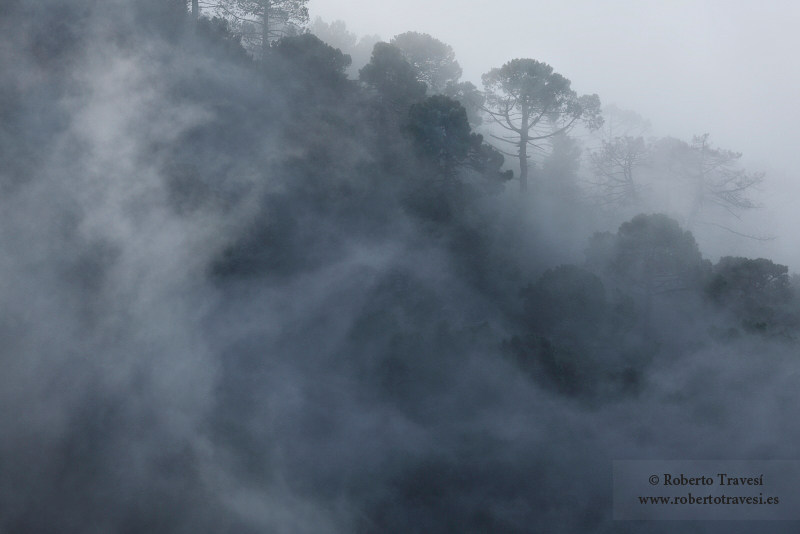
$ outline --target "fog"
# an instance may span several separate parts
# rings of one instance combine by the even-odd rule
[[[769,182],[762,203],[768,213],[755,218],[767,217],[777,239],[768,246],[748,243],[758,248],[741,250],[742,254],[768,255],[796,270],[800,269],[800,256],[797,251],[797,220],[784,198],[796,198],[798,191],[795,133],[800,122],[800,103],[795,89],[800,83],[800,57],[793,53],[800,45],[793,23],[800,15],[800,8],[795,2],[770,0],[765,2],[681,1],[654,4],[631,1],[596,2],[580,0],[545,3],[514,1],[497,6],[481,2],[409,2],[309,1],[311,17],[345,21],[349,30],[359,35],[377,34],[385,40],[407,31],[426,32],[452,46],[468,80],[481,88],[481,75],[515,57],[530,57],[547,63],[571,80],[578,93],[598,93],[604,103],[635,111],[652,122],[654,135],[690,139],[694,135],[710,133],[715,144],[741,153],[750,166],[769,170]]]
[[[312,17],[320,16],[327,21],[341,19],[358,35],[378,33],[385,40],[405,31],[427,32],[453,47],[468,79],[478,84],[482,74],[514,57],[532,57],[547,62],[569,78],[580,93],[599,93],[607,103],[615,103],[621,108],[634,110],[653,121],[658,134],[685,137],[710,131],[721,144],[787,171],[794,165],[792,135],[800,117],[794,88],[798,82],[798,58],[792,52],[799,45],[793,22],[800,13],[795,2],[769,1],[763,3],[708,1],[680,1],[667,4],[644,4],[636,1],[594,2],[575,0],[545,4],[516,1],[505,3],[501,9],[481,2],[439,3],[411,2],[311,1],[308,6]]]
[[[791,238],[793,194],[788,185],[795,163],[788,153],[791,71],[766,51],[782,34],[759,23],[789,24],[789,8],[680,7],[594,6],[481,5],[309,3],[310,17],[344,21],[358,36],[425,32],[453,46],[466,78],[480,87],[480,75],[516,57],[542,60],[573,81],[573,88],[651,119],[655,138],[710,133],[715,146],[747,153],[742,165],[767,172],[758,200],[766,206],[733,221],[762,240],[700,227],[688,232],[691,185],[643,170],[652,183],[639,202],[608,209],[586,200],[581,183],[550,154],[536,156],[530,194],[520,194],[519,166],[464,132],[464,153],[431,157],[428,106],[440,106],[468,131],[467,110],[449,98],[426,98],[416,80],[393,84],[348,80],[342,55],[307,35],[289,35],[254,59],[242,48],[233,23],[192,18],[181,2],[42,0],[0,3],[0,479],[0,533],[235,532],[315,533],[532,532],[796,532],[796,521],[614,521],[612,514],[612,461],[631,459],[796,460],[798,438],[800,307]],[[732,42],[748,61],[747,75],[733,66]],[[403,59],[396,72],[415,74]],[[673,209],[665,215],[647,209],[656,205]],[[731,223],[714,211],[711,222]],[[765,78],[776,93],[762,94]]]

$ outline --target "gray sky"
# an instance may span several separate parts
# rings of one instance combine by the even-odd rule
[[[309,0],[310,17],[320,16],[327,22],[340,19],[357,35],[378,34],[385,40],[405,31],[425,32],[453,46],[466,78],[480,86],[480,75],[516,57],[529,57],[548,63],[570,80],[578,93],[597,93],[604,104],[614,103],[624,109],[631,109],[652,121],[655,136],[671,135],[690,141],[693,134],[710,133],[713,145],[745,153],[741,162],[769,166],[765,204],[781,238],[763,250],[748,253],[766,255],[800,270],[800,253],[795,251],[799,235],[795,233],[793,201],[800,193],[797,183],[796,133],[800,119],[800,2],[787,0],[744,1],[716,0],[671,0],[667,2],[646,2],[642,0],[562,0],[558,2],[451,0]]]

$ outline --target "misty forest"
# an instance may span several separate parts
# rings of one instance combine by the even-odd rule
[[[468,82],[451,45],[413,28],[387,39],[349,32],[344,22],[311,17],[305,0],[1,0],[0,5],[0,281],[0,533],[312,533],[797,532],[795,522],[614,521],[611,513],[613,459],[794,460],[800,438],[800,278],[786,265],[740,250],[776,238],[772,230],[751,223],[771,176],[742,164],[742,154],[717,144],[713,130],[688,138],[653,135],[647,117],[573,88],[568,73],[508,48],[507,61]]]

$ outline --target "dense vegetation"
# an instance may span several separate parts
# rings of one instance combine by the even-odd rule
[[[763,258],[704,258],[691,230],[653,208],[663,186],[689,190],[683,225],[693,225],[710,205],[731,211],[749,209],[748,190],[764,178],[734,167],[739,154],[711,148],[705,135],[688,144],[674,139],[644,140],[641,121],[619,134],[607,108],[604,124],[597,95],[577,96],[567,79],[535,59],[514,60],[484,76],[487,93],[464,81],[450,46],[413,31],[378,44],[353,80],[350,55],[308,32],[287,30],[253,56],[225,18],[191,17],[182,2],[95,3],[40,0],[1,6],[0,134],[3,276],[0,472],[0,530],[10,532],[613,532],[608,479],[613,457],[763,456],[763,447],[788,455],[799,429],[789,413],[770,414],[783,431],[752,436],[734,417],[753,424],[764,411],[725,404],[731,390],[750,401],[762,392],[739,379],[766,367],[777,375],[794,365],[800,326],[800,304],[788,268]],[[490,143],[497,120],[510,127],[512,159]],[[601,143],[590,150],[568,135],[575,127],[599,133]],[[798,400],[790,381],[771,386],[785,402]],[[605,209],[611,204],[627,216],[609,232]],[[589,185],[578,178],[584,151],[594,171]],[[673,435],[650,421],[658,409]],[[638,183],[640,173],[651,177],[656,193]],[[520,169],[531,185],[520,193]],[[527,170],[529,145],[539,151]]]

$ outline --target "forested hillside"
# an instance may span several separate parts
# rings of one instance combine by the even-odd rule
[[[482,89],[463,79],[452,48],[432,36],[411,31],[375,45],[357,70],[349,52],[329,45],[337,27],[317,20],[320,38],[306,30],[305,2],[274,2],[273,26],[259,29],[232,16],[248,2],[231,2],[197,16],[181,1],[5,0],[0,6],[0,296],[0,531],[40,533],[445,533],[752,531],[751,523],[612,521],[611,462],[616,459],[792,459],[796,455],[800,316],[797,277],[769,258],[705,257],[695,238],[698,227],[749,235],[741,216],[757,206],[751,194],[769,178],[738,167],[739,154],[713,146],[707,134],[690,141],[649,138],[645,119],[574,91],[568,78],[540,59],[515,57],[484,75]],[[338,33],[344,48],[360,46],[341,25]],[[793,533],[792,521],[757,527]]]

